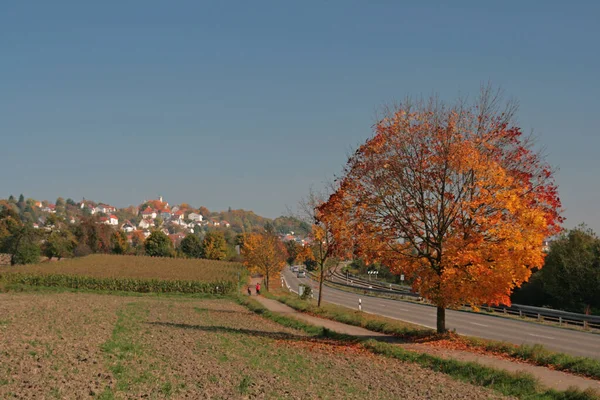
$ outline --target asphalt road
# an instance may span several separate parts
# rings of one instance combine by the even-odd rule
[[[455,329],[457,333],[465,335],[510,342],[517,344],[541,344],[549,349],[574,355],[590,357],[600,359],[600,335],[521,321],[475,313],[446,310],[446,325],[449,330]],[[435,329],[436,323],[436,311],[434,307],[409,302],[364,296],[324,286],[323,291],[323,300],[327,302],[348,307],[354,309],[358,309],[358,299],[362,299],[362,307],[363,311],[409,322]],[[298,278],[287,267],[282,275],[292,290],[297,292],[299,283],[311,284],[316,298],[318,284],[308,278]]]

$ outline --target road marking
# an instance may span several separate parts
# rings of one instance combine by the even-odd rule
[[[551,339],[552,340],[556,338],[542,335],[533,334],[529,333],[530,336],[538,337],[547,339]]]
[[[485,327],[489,327],[489,325],[487,325],[479,323],[474,322],[470,322],[471,324],[480,326]]]

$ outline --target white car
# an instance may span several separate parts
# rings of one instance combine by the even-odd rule
[[[292,272],[298,272],[299,270],[298,266],[292,266],[291,269]]]
[[[297,278],[306,278],[306,272],[304,271],[299,271],[297,274]]]

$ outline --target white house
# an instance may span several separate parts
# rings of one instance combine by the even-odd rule
[[[231,226],[229,222],[225,220],[223,220],[222,222],[221,220],[221,225],[222,225],[228,228]]]
[[[195,221],[200,222],[203,220],[203,216],[201,214],[195,213],[191,213],[188,215],[188,219],[191,221]]]
[[[182,221],[184,218],[184,212],[180,210],[175,212],[172,215],[172,219],[174,220],[178,220]]]
[[[189,227],[190,224],[191,225],[192,225],[191,223],[188,225],[188,224],[182,220],[178,219],[172,219],[171,222],[171,224],[176,225],[183,227]]]
[[[146,209],[142,211],[142,218],[147,219],[155,219],[157,216],[157,212],[149,207],[146,208]]]
[[[119,222],[118,223],[118,219],[115,215],[111,214],[109,217],[109,224],[115,226],[117,226]]]
[[[142,219],[138,225],[139,228],[144,229],[148,229],[152,227],[154,227],[154,220],[152,219]]]
[[[107,214],[111,213],[116,211],[116,208],[112,206],[104,204],[99,204],[95,209],[96,212],[99,212]]]
[[[143,233],[143,235],[146,239],[147,238],[150,236],[151,232],[147,230],[146,229]]]
[[[127,233],[131,233],[131,232],[135,231],[135,227],[130,221],[126,221],[122,226],[121,229]]]
[[[51,213],[55,213],[55,205],[53,204],[49,204],[45,207],[41,209],[43,210],[40,211]]]

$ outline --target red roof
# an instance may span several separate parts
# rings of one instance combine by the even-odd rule
[[[148,207],[141,213],[144,214],[152,214],[153,212],[153,210],[149,207]]]
[[[118,219],[116,216],[111,214],[110,217],[112,219]]]

